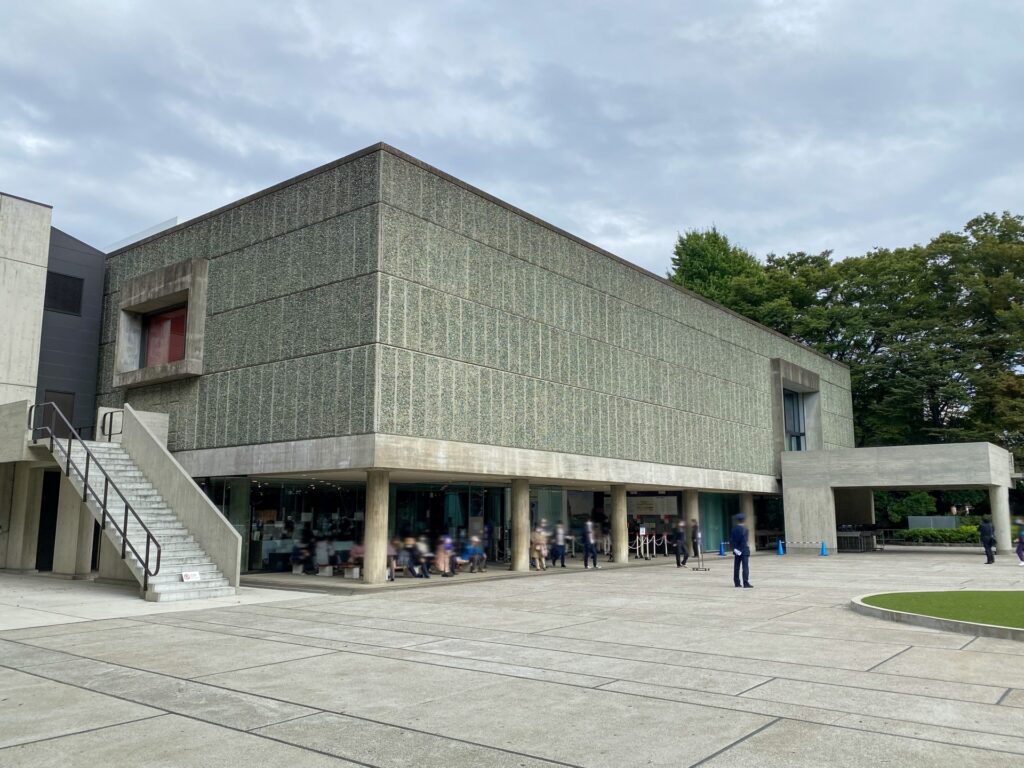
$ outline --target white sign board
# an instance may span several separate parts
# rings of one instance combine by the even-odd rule
[[[646,527],[640,525],[639,530],[639,535],[642,536],[646,535]]]
[[[201,580],[201,574],[198,572],[181,572],[182,582],[190,582],[197,581]]]

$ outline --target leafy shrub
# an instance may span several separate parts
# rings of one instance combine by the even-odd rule
[[[980,543],[980,538],[977,526],[963,525],[957,528],[949,529],[934,529],[928,528],[901,530],[895,532],[895,537],[900,540],[916,543],[963,543],[967,544]]]

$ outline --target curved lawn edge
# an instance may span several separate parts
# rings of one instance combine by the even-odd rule
[[[894,592],[882,592],[865,594],[851,599],[850,608],[856,612],[877,618],[939,630],[1002,639],[1024,641],[1024,628],[978,623],[961,620],[950,619],[884,608],[867,604],[863,599]],[[915,590],[907,590],[901,592],[912,592]]]

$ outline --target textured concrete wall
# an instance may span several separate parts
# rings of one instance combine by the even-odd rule
[[[20,400],[35,400],[42,326],[50,231],[51,209],[47,206],[0,193],[0,404]]]
[[[775,477],[770,359],[785,359],[819,376],[823,446],[851,446],[853,438],[848,370],[780,336],[706,302],[384,147],[333,165],[110,255],[104,329],[100,404],[118,407],[125,392],[109,390],[119,286],[124,280],[184,259],[210,258],[204,375],[195,378],[128,390],[128,400],[138,409],[170,412],[170,450],[192,451],[376,433]]]
[[[849,371],[778,335],[672,287],[656,277],[561,234],[409,160],[384,151],[381,156],[381,264],[379,432],[771,475],[775,474],[770,360],[778,356],[819,376],[823,447],[853,446]]]
[[[168,444],[171,450],[202,449],[370,432],[372,428],[377,244],[378,222],[378,154],[362,154],[331,164],[109,255],[99,377],[99,405],[117,407],[128,401],[139,410],[162,411],[170,414]],[[132,277],[189,259],[209,259],[208,291],[203,376],[129,389],[112,389],[112,374],[121,284]]]

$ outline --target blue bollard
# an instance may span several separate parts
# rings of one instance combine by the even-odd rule
[[[718,552],[719,557],[725,557],[725,544],[724,542],[720,542],[719,553]]]
[[[777,554],[784,557],[785,553],[783,545],[783,541],[779,538],[777,544]]]
[[[823,557],[827,557],[828,555],[827,549],[826,545],[824,541],[821,542],[821,547],[820,556]]]

